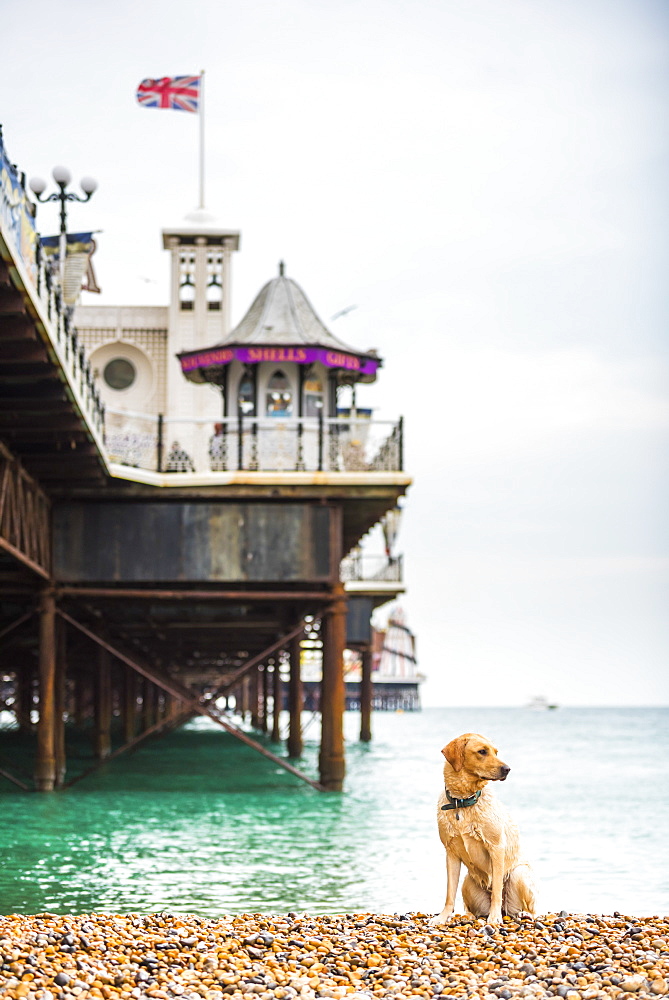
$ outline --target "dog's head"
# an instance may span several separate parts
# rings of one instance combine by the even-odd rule
[[[481,780],[497,780],[504,781],[510,772],[510,767],[498,758],[496,748],[480,734],[468,733],[455,738],[442,749],[442,753],[455,772],[464,772]]]

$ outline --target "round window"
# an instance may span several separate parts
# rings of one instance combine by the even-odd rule
[[[115,358],[107,363],[104,368],[103,375],[104,379],[108,386],[116,390],[121,390],[129,388],[136,380],[137,374],[135,366],[127,358]]]

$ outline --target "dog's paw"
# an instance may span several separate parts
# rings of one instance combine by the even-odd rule
[[[500,912],[491,912],[487,919],[487,924],[501,924],[503,921],[502,915],[500,910]]]
[[[429,919],[430,926],[440,926],[448,923],[452,915],[452,911],[448,912],[442,911],[441,913]]]

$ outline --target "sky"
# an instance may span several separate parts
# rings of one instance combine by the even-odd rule
[[[57,163],[100,181],[90,204],[70,206],[69,230],[100,230],[95,264],[102,295],[83,302],[166,304],[169,264],[159,233],[195,208],[198,198],[198,117],[138,107],[134,94],[142,78],[205,72],[206,206],[225,226],[241,229],[241,248],[233,263],[233,323],[239,320],[281,259],[333,333],[362,350],[376,347],[385,361],[378,380],[357,398],[383,418],[405,417],[407,469],[415,479],[405,501],[398,548],[403,553],[407,593],[401,602],[417,640],[425,705],[522,705],[538,694],[560,704],[669,704],[668,546],[667,229],[669,9],[663,0],[307,0],[176,3],[85,2],[32,3],[3,5],[1,121],[8,155],[27,175],[48,177]],[[38,228],[45,234],[57,231],[55,206],[39,207]]]

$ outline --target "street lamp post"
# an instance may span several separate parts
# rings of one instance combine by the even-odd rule
[[[47,185],[46,181],[39,177],[32,178],[28,183],[38,202],[43,203],[51,201],[60,202],[60,224],[59,259],[60,284],[62,290],[64,283],[64,272],[67,247],[67,226],[66,203],[69,201],[88,202],[99,185],[94,178],[86,176],[81,179],[80,185],[85,197],[80,196],[74,192],[66,190],[72,179],[72,175],[66,167],[57,166],[52,169],[52,176],[59,189],[46,197],[42,197]]]

